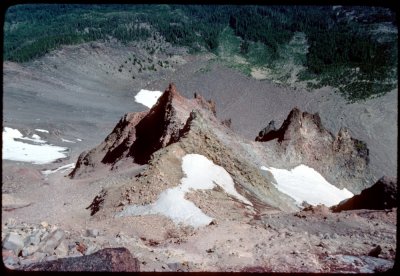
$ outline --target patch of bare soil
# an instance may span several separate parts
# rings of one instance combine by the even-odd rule
[[[265,70],[258,68],[252,68],[251,72],[251,76],[257,80],[262,80],[267,78],[268,77],[268,73],[267,70]]]

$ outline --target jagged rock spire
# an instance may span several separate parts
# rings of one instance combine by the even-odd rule
[[[113,166],[121,160],[126,159],[139,164],[146,164],[150,159],[152,154],[159,149],[179,140],[179,138],[192,110],[201,109],[215,112],[215,103],[212,101],[206,101],[200,96],[194,100],[187,99],[180,95],[174,83],[170,83],[155,105],[149,111],[138,113],[128,113],[121,119],[112,132],[107,137],[103,143],[88,152],[84,152],[79,156],[76,167],[70,174],[70,177],[74,177],[86,171],[92,171],[96,167],[100,167],[104,165],[109,165]]]

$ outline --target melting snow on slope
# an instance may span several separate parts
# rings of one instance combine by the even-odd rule
[[[46,143],[46,141],[42,140],[40,136],[36,134],[34,134],[31,136],[32,138],[27,137],[23,137],[21,133],[18,130],[14,129],[9,129],[10,135],[13,135],[15,139],[31,141],[37,143]]]
[[[212,189],[217,185],[221,187],[225,192],[251,206],[253,204],[236,191],[233,180],[225,169],[215,164],[204,156],[197,154],[186,154],[182,160],[182,168],[186,176],[181,181],[181,185],[164,191],[160,195],[156,202],[152,204],[141,206],[134,205],[126,207],[118,216],[134,215],[161,214],[170,218],[176,223],[183,223],[197,227],[207,225],[212,221],[212,218],[203,213],[195,204],[185,198],[185,193],[194,190]]]
[[[277,187],[279,191],[288,195],[294,199],[299,206],[304,201],[312,205],[324,204],[329,207],[337,204],[343,200],[354,196],[351,192],[346,189],[340,189],[326,181],[325,178],[312,168],[304,165],[300,165],[289,171],[287,170],[261,166],[262,170],[270,171],[273,175],[277,182],[276,188]]]
[[[162,94],[162,92],[160,91],[153,91],[142,89],[136,94],[135,99],[135,101],[144,105],[150,108],[156,103],[158,99]]]
[[[73,143],[77,143],[73,141],[72,141],[62,138],[61,139],[62,142]]]
[[[47,175],[58,172],[59,170],[62,174],[63,173],[71,169],[75,168],[75,163],[73,163],[65,165],[53,170],[43,170],[42,173],[43,174],[47,176]]]
[[[34,129],[39,132],[49,133],[49,131],[48,130],[40,129]]]
[[[55,146],[47,144],[45,145],[46,141],[42,140],[39,136],[34,134],[31,138],[25,137],[16,129],[5,127],[3,131],[3,147],[2,151],[3,155],[3,159],[11,160],[16,161],[31,162],[35,164],[43,164],[52,162],[60,158],[68,157],[65,151],[69,148]],[[15,140],[15,139],[32,141],[40,144],[28,144],[21,141]]]

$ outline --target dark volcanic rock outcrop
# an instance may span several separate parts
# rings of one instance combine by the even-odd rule
[[[337,212],[346,210],[363,209],[372,209],[376,210],[387,209],[397,207],[397,178],[382,177],[372,186],[362,191],[361,194],[353,196],[353,197],[344,201],[337,205],[332,207],[333,212]]]
[[[268,126],[261,130],[255,140],[256,141],[261,141],[259,142],[268,141],[277,138],[278,133],[276,128],[275,126],[275,122],[273,119],[268,125]]]
[[[273,124],[262,130],[259,135],[255,140],[263,143],[268,153],[274,157],[275,162],[283,164],[282,166],[292,167],[302,164],[312,167],[322,174],[331,183],[340,188],[346,188],[354,193],[358,193],[370,185],[373,181],[368,164],[369,164],[368,149],[365,143],[361,141],[351,137],[348,130],[344,128],[340,129],[339,134],[335,136],[323,126],[319,114],[311,114],[306,112],[302,112],[295,107],[290,113],[280,128],[276,130]]]
[[[79,257],[74,257],[58,259],[57,260],[38,263],[33,264],[26,267],[22,270],[31,271],[59,271],[63,272],[70,271],[77,271],[96,272],[100,271],[117,272],[135,272],[139,271],[139,261],[135,258],[132,255],[126,248],[107,248],[96,252],[96,253],[90,255]]]

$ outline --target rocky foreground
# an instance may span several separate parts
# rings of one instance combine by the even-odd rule
[[[226,122],[222,123],[216,118],[215,104],[197,95],[192,99],[184,98],[172,83],[149,111],[126,114],[101,144],[81,154],[69,178],[54,176],[55,189],[60,189],[58,183],[71,186],[75,193],[95,191],[82,209],[78,209],[72,204],[63,204],[64,214],[70,212],[69,224],[62,222],[63,227],[50,223],[22,223],[9,218],[2,225],[3,262],[11,269],[33,270],[90,271],[230,271],[305,272],[362,272],[369,273],[390,270],[393,266],[396,253],[396,224],[397,200],[396,179],[384,180],[372,187],[367,144],[351,137],[347,130],[342,128],[336,136],[324,128],[318,115],[294,109],[278,130],[271,122],[253,142],[235,134]],[[302,164],[309,166],[321,174],[337,189],[345,188],[357,196],[330,207],[303,202],[301,206],[296,199],[278,189],[277,180],[271,172],[260,170],[263,166],[289,170]],[[186,189],[182,201],[189,202],[192,209],[211,219],[194,224],[191,217],[182,217],[183,211],[178,210],[177,197],[168,197],[189,182],[189,174],[193,172],[193,167],[185,168],[184,157],[201,155],[210,165],[207,172],[197,175],[198,180],[215,169],[225,171],[234,184],[230,189],[219,177],[207,187]],[[78,212],[88,226],[73,222],[73,212]],[[6,211],[21,214],[31,206],[27,205]],[[384,194],[370,201],[370,190]]]
[[[112,236],[95,229],[87,229],[86,233],[70,232],[45,223],[38,225],[25,224],[15,225],[10,221],[3,230],[5,237],[3,243],[3,262],[9,269],[73,271],[212,271],[291,272],[348,272],[367,273],[387,271],[393,267],[396,251],[396,209],[389,209],[382,211],[362,210],[333,213],[327,208],[321,206],[293,213],[275,213],[244,223],[232,221],[208,226],[203,229],[169,230],[159,235],[144,234],[137,236],[121,231]],[[118,258],[101,257],[102,247],[117,251]],[[114,248],[125,248],[122,253]]]

